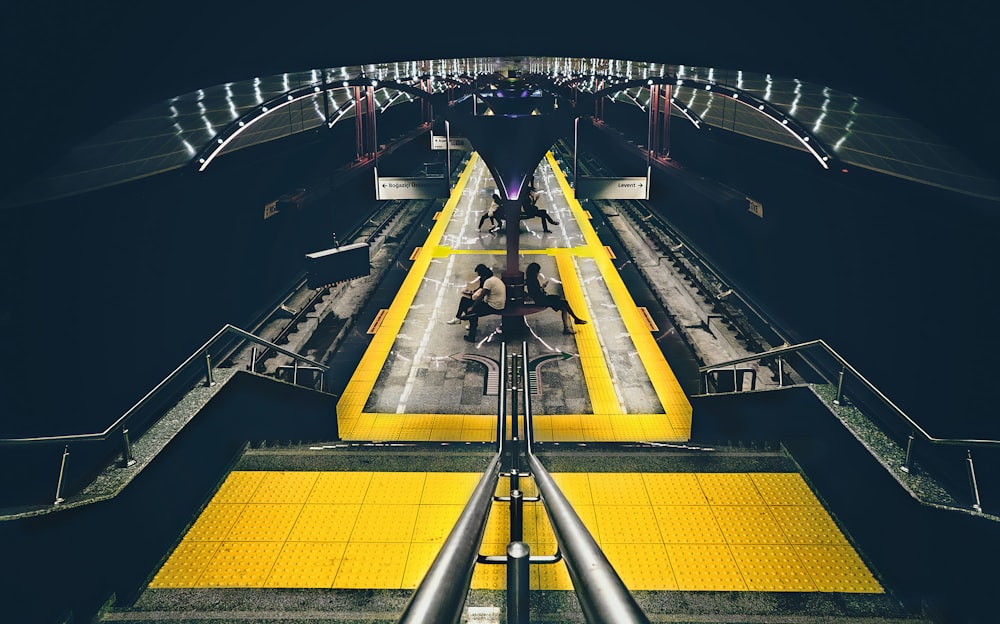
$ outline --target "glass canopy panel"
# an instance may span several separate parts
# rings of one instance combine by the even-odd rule
[[[1000,200],[998,182],[976,168],[955,150],[898,115],[864,99],[820,85],[753,72],[606,59],[538,58],[472,58],[414,61],[318,69],[248,79],[202,89],[155,104],[98,133],[17,194],[4,198],[4,205],[24,205],[109,186],[188,165],[223,130],[256,107],[290,91],[308,85],[334,84],[363,75],[383,80],[408,80],[414,77],[470,74],[507,68],[586,75],[574,88],[593,91],[595,75],[622,76],[638,79],[661,76],[703,80],[743,90],[791,116],[846,163],[932,185]],[[799,150],[804,146],[763,115],[703,88],[675,87],[674,95],[710,125]],[[323,99],[318,96],[288,105],[278,116],[257,123],[229,147],[227,152],[316,128],[322,123]],[[333,122],[354,116],[349,89],[338,88],[328,93],[329,111]],[[636,106],[648,105],[648,90],[636,89],[614,95],[614,100]],[[411,98],[377,89],[378,106],[405,104]],[[431,88],[441,92],[449,85],[443,80],[435,80]]]

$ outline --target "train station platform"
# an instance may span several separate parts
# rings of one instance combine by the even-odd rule
[[[552,162],[541,163],[535,177],[542,207],[559,223],[544,233],[538,218],[521,221],[519,245],[522,270],[530,261],[539,263],[543,274],[560,282],[563,297],[589,323],[575,326],[576,334],[564,335],[559,312],[547,309],[524,316],[534,405],[536,440],[684,442],[690,436],[691,406],[657,345],[643,311],[637,307],[614,267],[612,254],[600,241],[586,213],[572,197],[567,180]],[[421,248],[414,252],[414,264],[390,307],[382,312],[370,330],[375,336],[338,405],[340,435],[345,439],[491,441],[497,405],[495,376],[498,370],[499,342],[504,339],[500,315],[482,317],[476,344],[465,342],[463,325],[447,325],[458,309],[461,291],[475,276],[473,268],[481,262],[500,274],[506,263],[505,233],[488,233],[489,223],[477,227],[495,189],[486,166],[474,156]],[[520,337],[510,345],[519,349]]]
[[[477,342],[466,342],[462,324],[449,324],[475,265],[483,262],[499,275],[505,264],[505,233],[477,227],[495,189],[486,166],[473,155],[388,308],[380,310],[370,328],[371,340],[337,407],[340,440],[283,454],[249,453],[232,471],[155,575],[137,608],[151,612],[204,591],[239,589],[262,592],[284,589],[344,590],[339,609],[363,613],[373,609],[369,592],[352,599],[351,590],[390,592],[383,608],[397,611],[426,573],[480,477],[495,444],[501,340],[517,352],[526,343],[535,440],[550,454],[553,477],[631,592],[643,592],[642,608],[664,614],[678,609],[676,596],[683,594],[687,607],[709,595],[727,604],[704,602],[705,616],[727,609],[756,611],[755,617],[767,617],[780,599],[739,605],[738,593],[794,596],[796,605],[810,604],[836,619],[854,614],[829,604],[844,595],[884,600],[885,590],[787,455],[705,454],[689,447],[693,408],[665,360],[643,310],[636,305],[617,272],[614,261],[551,155],[540,165],[535,178],[541,205],[559,222],[546,234],[536,219],[520,222],[521,268],[533,261],[560,283],[563,296],[587,323],[564,335],[559,312],[544,309],[525,316],[525,332],[514,341],[503,334],[500,316],[482,317]],[[524,538],[534,554],[552,554],[557,544],[543,506],[526,507]],[[573,586],[564,564],[532,566],[531,589],[570,595]],[[501,555],[508,541],[509,509],[494,503],[480,554]],[[476,565],[472,590],[505,590],[505,566]],[[467,608],[501,609],[502,599],[479,595]],[[295,600],[314,606],[330,599],[297,596]],[[526,497],[536,493],[529,476],[521,480]],[[500,479],[496,496],[509,496],[508,481]]]

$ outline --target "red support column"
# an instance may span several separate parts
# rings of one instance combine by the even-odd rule
[[[364,160],[366,155],[364,150],[365,146],[364,137],[364,128],[365,116],[360,86],[353,86],[353,92],[355,111],[355,127],[356,159],[359,161]]]

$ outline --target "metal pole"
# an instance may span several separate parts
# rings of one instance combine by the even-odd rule
[[[132,452],[132,448],[129,437],[127,428],[123,428],[122,431],[124,444],[123,457],[121,468],[128,467],[133,465],[136,463]]]
[[[215,385],[215,382],[213,376],[211,360],[210,354],[206,350],[205,354],[206,366],[206,381],[205,386],[210,387]]]
[[[450,122],[445,119],[446,141],[446,163],[447,173],[446,171],[447,182],[449,190],[452,188],[451,183],[451,174],[450,141]]]
[[[777,356],[778,370],[778,377],[779,387],[783,387],[783,360],[781,356]]]
[[[496,438],[498,451],[503,448],[503,443],[506,436],[506,398],[508,381],[507,376],[507,371],[502,369],[507,365],[507,346],[505,341],[501,341],[500,346],[500,361],[502,370],[499,376],[499,383],[498,394]]]
[[[255,372],[255,369],[257,357],[257,346],[255,343],[252,347],[250,364],[249,365],[249,369],[251,372]]]
[[[912,448],[915,437],[911,432],[908,439],[906,453],[905,462],[903,466],[901,466],[901,470],[908,473],[911,471],[911,456]]]
[[[510,492],[510,541],[517,542],[523,540],[523,493],[517,489]]]
[[[298,361],[299,360],[293,360],[293,385],[297,385],[298,362]]]
[[[967,464],[972,492],[974,501],[973,507],[975,511],[982,513],[982,507],[973,462],[971,455],[971,450],[967,450]]]
[[[522,541],[513,541],[507,545],[507,624],[528,624],[530,620],[529,604],[530,576],[530,546]]]
[[[578,133],[579,117],[574,117],[574,138],[573,161],[573,186],[575,190],[578,186],[577,176],[578,164]]]
[[[511,354],[511,363],[511,419],[512,439],[516,441],[519,437],[519,430],[517,406],[518,406],[518,387],[519,383],[518,376],[518,354]]]
[[[841,405],[842,398],[843,394],[843,384],[845,371],[845,367],[842,366],[842,368],[839,374],[837,392],[834,402],[835,405]],[[911,440],[912,442],[912,435]]]
[[[61,496],[61,486],[63,479],[66,460],[69,454],[68,445],[66,445],[62,456],[60,469],[57,484],[55,499],[53,504],[58,505],[65,501]]]

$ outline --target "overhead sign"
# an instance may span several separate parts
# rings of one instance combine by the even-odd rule
[[[623,178],[603,177],[592,177],[582,176],[576,181],[575,194],[577,199],[624,199],[645,200],[649,199],[649,188],[648,177],[627,177]]]
[[[265,220],[279,213],[277,206],[277,199],[265,205],[264,210],[264,218]]]
[[[748,210],[752,213],[761,218],[763,218],[763,208],[761,203],[746,196],[746,200],[748,201]]]
[[[410,199],[424,199],[447,198],[450,194],[449,181],[443,177],[380,177],[376,169],[375,173],[376,199],[381,200]]]
[[[451,137],[431,134],[431,150],[444,150],[449,149],[454,150],[473,151],[471,144],[467,138],[461,137]]]

